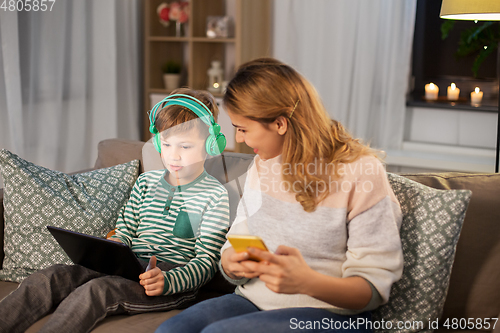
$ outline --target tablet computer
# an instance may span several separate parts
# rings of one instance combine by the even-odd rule
[[[110,275],[118,275],[134,281],[139,281],[139,276],[145,269],[139,260],[128,246],[122,243],[117,242],[64,229],[51,226],[47,226],[49,231],[74,263],[99,272]]]

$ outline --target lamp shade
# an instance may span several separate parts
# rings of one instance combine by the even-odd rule
[[[500,21],[500,0],[443,0],[442,3],[440,17],[445,19],[464,20],[493,21]]]

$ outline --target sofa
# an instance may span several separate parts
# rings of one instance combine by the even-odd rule
[[[429,173],[423,174],[416,173],[393,176],[399,179],[408,179],[431,188],[444,190],[457,189],[467,189],[472,191],[456,248],[453,246],[454,261],[451,270],[451,276],[446,277],[447,294],[443,309],[438,311],[440,315],[439,328],[433,327],[435,332],[453,331],[458,332],[500,332],[500,323],[496,324],[500,313],[500,174]],[[100,142],[98,149],[98,156],[94,169],[106,168],[136,159],[140,160],[141,172],[159,167],[157,161],[147,160],[150,154],[144,153],[149,149],[144,142],[119,139],[111,139]],[[221,164],[221,158],[208,159],[206,163],[206,170],[220,180],[228,189],[230,196],[231,213],[234,217],[234,209],[240,196],[245,172],[253,157],[252,155],[233,153],[224,153],[225,166]],[[92,332],[153,332],[162,322],[180,312],[181,309],[167,312],[141,314],[132,316],[122,315],[108,317],[97,325]],[[197,301],[233,292],[234,288],[219,274],[201,289]],[[0,188],[0,246],[0,268],[4,258],[4,193]],[[17,287],[17,283],[4,281],[0,281],[0,300]],[[48,318],[50,314],[33,325],[27,332],[36,332]],[[491,324],[486,328],[485,319]],[[377,331],[397,331],[380,329]],[[400,331],[416,331],[410,329]]]

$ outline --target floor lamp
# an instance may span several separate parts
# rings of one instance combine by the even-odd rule
[[[500,0],[443,0],[442,3],[440,17],[445,19],[462,20],[487,21],[500,21]],[[500,133],[500,41],[499,43],[497,53],[497,78],[499,82],[498,113],[496,152],[495,167],[495,173],[499,172]]]

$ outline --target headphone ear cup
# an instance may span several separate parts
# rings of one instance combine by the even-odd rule
[[[213,135],[218,136],[219,132],[220,134],[221,129],[220,125],[218,123],[214,123],[213,125],[209,127],[209,133]]]
[[[224,150],[227,142],[225,136],[221,133],[216,136],[214,135],[209,135],[209,136],[206,141],[206,150],[209,155],[214,156],[221,154]]]
[[[160,134],[158,133],[159,134],[155,134],[152,140],[155,148],[159,154],[160,152],[161,154],[161,149]]]
[[[215,142],[215,136],[210,134],[207,138],[205,144],[205,149],[207,153],[208,154],[212,156],[215,155],[212,148]]]
[[[224,135],[225,134],[219,133],[217,136],[216,141],[216,145],[218,152],[218,154],[221,154],[224,150],[226,147],[227,141]]]

